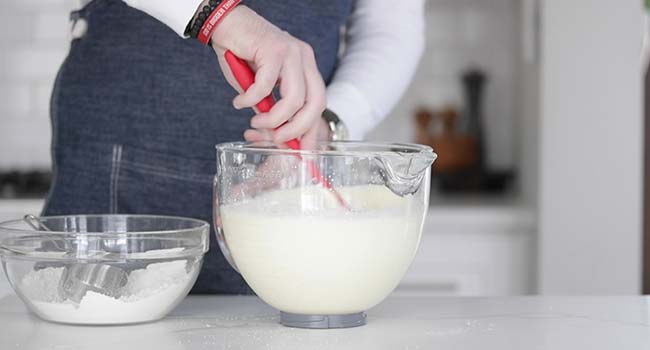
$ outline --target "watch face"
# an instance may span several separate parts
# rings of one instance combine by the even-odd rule
[[[348,134],[347,129],[340,121],[336,126],[331,135],[332,135],[332,140],[335,141],[341,141],[349,139],[348,138]]]
[[[328,126],[330,130],[330,140],[334,141],[348,140],[348,133],[347,128],[345,125],[338,117],[335,113],[328,109],[323,112],[322,118],[326,121]]]

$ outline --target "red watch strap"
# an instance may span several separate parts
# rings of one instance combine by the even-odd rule
[[[197,39],[206,46],[209,42],[212,35],[217,26],[220,22],[227,14],[229,12],[241,2],[241,0],[223,0],[208,17],[201,28],[198,35]]]

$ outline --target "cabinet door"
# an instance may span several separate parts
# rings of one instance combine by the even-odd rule
[[[409,271],[395,293],[401,295],[428,296],[446,295],[469,296],[494,296],[530,294],[531,290],[532,253],[531,236],[525,232],[488,233],[479,231],[472,233],[445,233],[425,234],[421,242],[419,253]]]
[[[621,294],[640,293],[640,258],[642,171],[642,106],[641,97],[642,77],[640,60],[642,33],[642,1],[542,0],[541,5],[542,22],[541,29],[540,141],[539,286],[540,292],[554,294]]]
[[[535,222],[531,211],[524,209],[468,209],[442,210],[437,207],[427,219],[418,253],[411,267],[396,291],[397,295],[422,296],[455,295],[469,296],[486,295],[513,295],[528,294],[532,292],[533,246]]]

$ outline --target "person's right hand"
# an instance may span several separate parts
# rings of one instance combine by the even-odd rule
[[[294,37],[269,22],[246,6],[240,5],[233,9],[218,25],[212,37],[212,43],[219,60],[221,68],[228,81],[240,94],[233,101],[233,105],[238,109],[253,107],[272,92],[275,86],[279,83],[280,98],[270,112],[257,114],[251,120],[251,129],[246,131],[244,137],[248,141],[273,140],[278,145],[295,138],[300,139],[304,148],[311,148],[323,132],[325,124],[321,117],[326,105],[325,85],[317,67],[313,51],[310,45]],[[223,57],[224,50],[229,50],[249,63],[256,72],[255,82],[246,92],[242,92],[232,75]]]

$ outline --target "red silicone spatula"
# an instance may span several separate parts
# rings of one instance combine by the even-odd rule
[[[245,91],[254,83],[255,78],[255,74],[246,61],[237,56],[229,50],[225,52],[225,59],[240,87]],[[342,196],[333,187],[326,177],[324,176],[315,162],[311,160],[306,160],[308,169],[312,177],[324,187],[332,192],[342,207],[349,210],[349,207]],[[256,107],[261,113],[269,112],[275,103],[271,93],[258,103]],[[293,139],[286,142],[286,144],[290,149],[301,150],[300,140]],[[297,157],[301,158],[300,154],[297,154]]]

